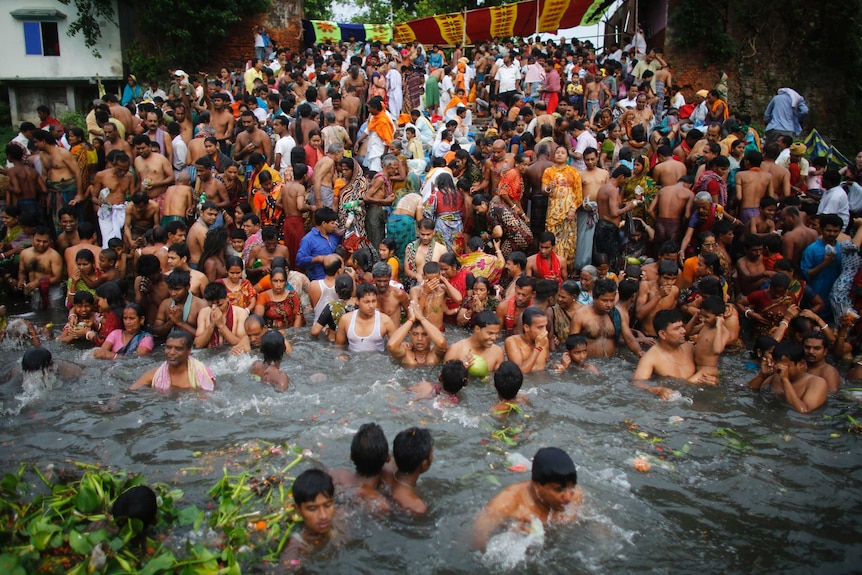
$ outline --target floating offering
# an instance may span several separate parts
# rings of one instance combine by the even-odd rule
[[[644,458],[638,457],[633,460],[633,464],[635,468],[639,471],[644,472],[644,473],[649,471],[651,467],[650,462]]]

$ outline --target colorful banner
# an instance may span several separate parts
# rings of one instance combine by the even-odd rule
[[[534,35],[537,31],[555,33],[560,29],[597,24],[603,15],[613,4],[613,0],[528,0],[502,6],[490,7],[459,13],[432,16],[394,25],[393,29],[395,41],[403,44],[417,40],[427,45],[456,45],[463,41],[469,44],[505,37],[526,37]],[[537,7],[539,11],[538,21],[536,15]],[[466,21],[465,27],[460,23]]]
[[[352,37],[357,41],[376,40],[387,42],[394,36],[395,42],[405,44],[417,40],[429,46],[435,44],[444,45],[471,44],[504,37],[529,37],[538,32],[556,33],[560,29],[593,25],[599,22],[603,14],[614,4],[614,0],[526,0],[526,1],[463,12],[431,16],[393,25],[366,25],[302,19],[305,45],[310,45],[325,42],[347,41]],[[537,7],[540,15],[537,20]]]
[[[392,27],[388,24],[360,24],[302,19],[303,35],[304,43],[308,46],[321,43],[347,41],[352,38],[356,41],[380,41],[388,44],[392,37]]]

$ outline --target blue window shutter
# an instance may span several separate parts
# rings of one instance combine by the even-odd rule
[[[24,22],[25,52],[28,55],[42,55],[41,28],[39,22]]]

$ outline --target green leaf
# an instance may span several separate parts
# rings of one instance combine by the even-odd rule
[[[87,555],[92,552],[94,545],[88,541],[87,537],[76,531],[71,531],[69,534],[69,543],[70,547],[76,554]]]
[[[5,553],[0,556],[0,573],[3,573],[7,575],[27,575],[27,574],[23,567],[19,565],[17,557],[11,554]]]
[[[194,505],[192,505],[183,509],[179,512],[177,520],[181,526],[186,526],[197,522],[203,515],[203,511]]]
[[[170,551],[166,551],[150,560],[144,568],[140,571],[140,575],[154,575],[165,572],[171,572],[176,559]]]
[[[96,511],[99,507],[100,503],[99,498],[95,490],[89,487],[82,487],[79,491],[75,498],[76,509],[84,514]]]

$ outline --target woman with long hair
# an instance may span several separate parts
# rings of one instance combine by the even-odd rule
[[[258,297],[254,313],[263,317],[266,323],[267,327],[275,329],[284,329],[292,327],[302,327],[304,320],[299,294],[287,283],[287,275],[284,268],[274,268],[270,275],[271,289],[263,292]]]
[[[94,325],[94,329],[86,334],[86,339],[101,347],[114,329],[123,329],[123,311],[126,305],[122,290],[117,281],[111,281],[103,284],[96,289],[95,303],[101,317]]]
[[[235,256],[229,256],[226,261],[227,275],[223,278],[215,280],[226,285],[227,291],[227,297],[231,305],[245,309],[253,314],[257,299],[257,293],[249,280],[243,277],[244,264],[242,258]]]
[[[94,351],[94,357],[98,359],[115,359],[119,356],[127,356],[134,355],[141,356],[151,354],[154,348],[154,340],[151,334],[144,330],[146,322],[146,315],[144,309],[140,304],[132,302],[126,305],[122,313],[122,319],[123,327],[112,331],[101,346]]]
[[[342,158],[337,167],[341,173],[341,177],[346,183],[339,193],[338,214],[338,227],[345,230],[343,241],[346,248],[353,251],[363,247],[370,247],[366,232],[366,212],[364,198],[368,188],[368,181],[363,172],[361,165],[353,158]]]
[[[431,195],[425,205],[425,216],[435,220],[435,230],[439,237],[440,241],[444,242],[450,250],[456,253],[463,253],[465,249],[463,238],[462,214],[464,209],[464,198],[456,188],[453,178],[447,173],[443,173],[436,178]]]
[[[208,230],[203,243],[201,255],[199,259],[199,269],[205,273],[209,282],[213,282],[227,275],[227,271],[225,259],[225,252],[228,242],[228,232],[226,228],[222,226],[217,226]]]

